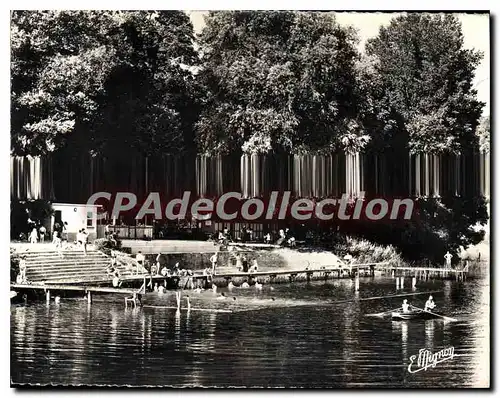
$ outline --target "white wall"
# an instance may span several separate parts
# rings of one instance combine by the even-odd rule
[[[68,240],[70,241],[75,240],[77,232],[84,227],[90,238],[92,240],[97,238],[97,212],[98,206],[91,206],[79,204],[66,204],[54,203],[52,207],[54,211],[61,211],[61,217],[63,222],[67,222],[67,226]],[[92,225],[87,225],[87,212],[92,212]],[[53,227],[55,221],[55,217],[52,217],[51,231]]]

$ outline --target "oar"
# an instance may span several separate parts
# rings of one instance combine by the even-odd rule
[[[434,313],[428,310],[422,309],[417,307],[413,307],[421,311],[426,312],[430,314],[444,319],[444,320],[453,321],[457,321],[457,319],[440,315],[441,314]]]
[[[371,314],[364,314],[367,316],[373,316],[377,317],[382,316],[386,314],[390,313],[399,309],[401,309],[401,307],[397,307],[397,308],[389,310],[384,312]]]

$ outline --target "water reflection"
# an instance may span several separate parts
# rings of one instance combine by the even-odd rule
[[[178,309],[175,313],[175,347],[177,350],[180,346],[180,342],[181,326],[180,322],[181,320],[181,311],[179,310]]]
[[[425,345],[427,349],[433,352],[434,346],[434,332],[436,320],[426,320],[425,323]]]
[[[442,293],[433,294],[443,314],[458,314],[459,322],[427,321],[393,321],[389,318],[365,317],[367,313],[381,312],[400,305],[400,298],[368,301],[359,300],[334,304],[338,300],[355,297],[348,281],[332,281],[328,283],[277,286],[273,293],[283,305],[231,314],[224,313],[154,309],[123,309],[123,302],[96,301],[90,309],[85,301],[65,301],[59,306],[52,305],[48,313],[44,303],[11,307],[12,376],[13,382],[34,382],[151,385],[254,386],[355,387],[363,386],[452,387],[477,384],[488,368],[488,320],[478,320],[475,315],[482,312],[486,298],[480,293],[481,284],[450,285],[448,298]],[[461,360],[445,362],[423,376],[415,377],[407,373],[408,358],[424,347],[434,351],[453,345]],[[394,281],[390,278],[382,281],[375,278],[364,283],[358,297],[378,296],[385,291],[393,291]],[[314,298],[314,305],[296,307],[295,302]],[[427,298],[415,296],[411,301],[420,307]],[[265,292],[258,296],[263,303],[266,299]]]

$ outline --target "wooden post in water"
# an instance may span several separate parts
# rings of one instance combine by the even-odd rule
[[[359,279],[359,275],[360,274],[356,275],[355,280],[355,291],[359,291],[360,284]]]
[[[47,290],[46,293],[46,302],[49,303],[50,301],[50,290]]]
[[[177,310],[179,311],[181,306],[181,293],[180,291],[176,291]]]
[[[87,291],[87,301],[89,305],[90,303],[91,305],[92,301],[91,291]]]
[[[399,284],[400,280],[399,277],[396,277],[396,290],[399,290]]]
[[[187,309],[189,312],[191,308],[190,303],[190,298],[187,294],[186,298],[187,302]]]
[[[416,284],[417,280],[415,275],[412,279],[412,288],[414,289],[416,288]]]
[[[404,287],[404,276],[402,276],[401,279],[400,284],[400,288],[403,289]]]

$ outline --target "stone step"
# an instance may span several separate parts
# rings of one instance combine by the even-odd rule
[[[96,270],[95,272],[58,272],[54,273],[46,274],[42,272],[37,274],[30,274],[26,273],[26,278],[28,281],[33,280],[47,280],[57,278],[59,279],[64,278],[70,279],[80,277],[89,277],[98,275],[101,276],[107,276],[106,272]]]
[[[31,264],[40,264],[45,263],[47,264],[65,262],[73,262],[92,261],[109,262],[111,259],[104,257],[95,257],[84,256],[80,257],[60,257],[47,259],[41,258],[32,259],[28,260],[28,258],[25,263],[28,265]]]
[[[93,259],[69,260],[60,259],[59,261],[45,262],[41,260],[36,262],[26,263],[26,267],[30,268],[37,267],[47,266],[47,267],[63,265],[68,265],[79,266],[83,264],[106,264],[106,265],[110,264],[110,260]]]
[[[89,274],[97,272],[102,273],[107,273],[106,267],[99,267],[95,267],[82,269],[83,268],[73,267],[71,268],[65,267],[49,269],[45,269],[41,268],[37,269],[28,269],[26,272],[27,275],[50,275],[63,274],[67,275],[72,274]],[[117,269],[120,273],[125,274],[136,274],[135,270],[131,270],[124,268],[118,267]]]
[[[104,253],[94,252],[90,252],[92,253],[87,252],[87,255],[83,254],[83,252],[76,253],[74,252],[63,252],[59,253],[55,253],[48,255],[39,254],[33,255],[24,255],[27,261],[28,260],[42,258],[46,259],[57,258],[63,256],[68,258],[79,257],[94,257],[105,258],[109,257],[103,254]]]
[[[98,282],[107,281],[113,281],[110,277],[99,275],[95,276],[71,278],[53,278],[41,280],[33,280],[28,282],[30,282],[38,284],[42,282],[51,283],[51,284],[64,283],[74,284],[81,283],[91,283],[95,281],[100,281]]]
[[[44,265],[51,266],[49,265],[68,264],[81,264],[85,263],[94,264],[94,263],[109,264],[111,260],[107,259],[97,258],[91,259],[93,258],[70,259],[59,258],[54,260],[46,261],[42,259],[35,261],[27,262],[25,263],[27,267],[40,266]]]
[[[81,273],[98,271],[101,272],[106,272],[106,268],[101,266],[97,266],[93,267],[88,267],[84,268],[76,267],[65,267],[46,269],[42,268],[28,269],[26,271],[27,274],[38,274],[42,273],[47,274],[64,273],[77,272],[83,272]]]

